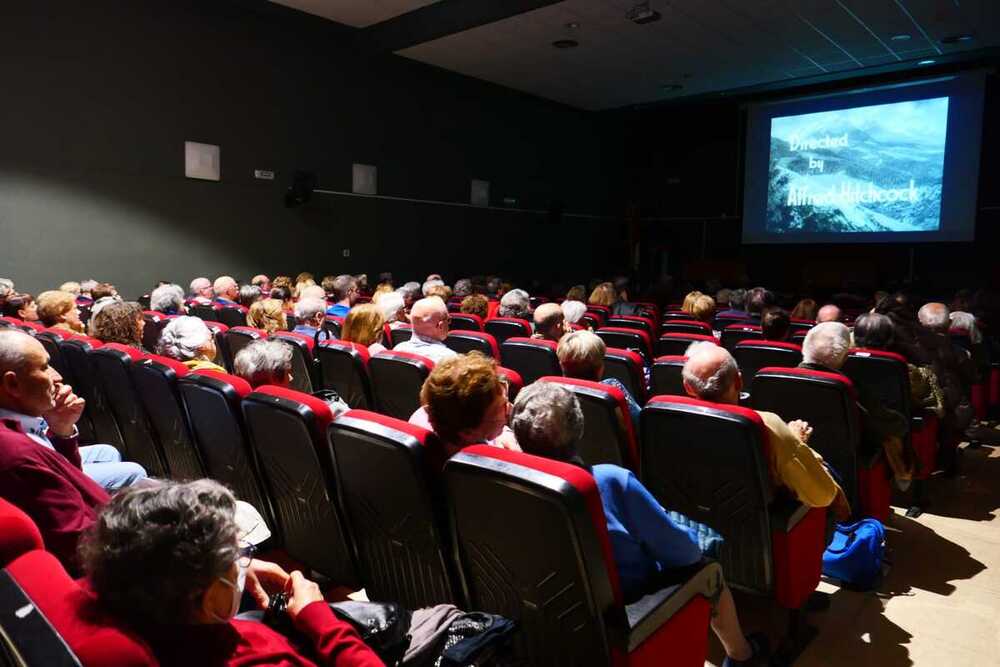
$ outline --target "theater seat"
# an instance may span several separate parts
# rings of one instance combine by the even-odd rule
[[[508,399],[511,403],[516,399],[517,395],[524,386],[524,381],[520,373],[498,365],[496,371],[499,377],[506,380],[508,388]]]
[[[596,313],[600,318],[602,323],[607,320],[607,318],[611,316],[611,310],[609,307],[596,304],[587,303],[587,312]]]
[[[484,331],[494,337],[498,345],[502,345],[508,339],[514,337],[531,337],[533,330],[531,323],[524,319],[503,317],[493,317],[485,321],[484,326]]]
[[[412,326],[405,324],[390,330],[389,340],[391,344],[389,347],[394,348],[401,343],[409,340],[412,336]]]
[[[720,331],[730,324],[738,324],[748,322],[750,318],[748,314],[717,314],[713,320],[713,328]]]
[[[88,667],[152,667],[159,664],[148,645],[133,632],[101,611],[92,594],[71,578],[53,555],[44,551],[37,550],[26,553],[9,564],[0,574],[0,627],[0,649],[8,642],[13,643],[27,664],[54,667],[81,665]]]
[[[74,391],[85,400],[86,404],[84,412],[93,428],[92,442],[109,444],[124,452],[124,440],[89,354],[93,350],[102,346],[101,342],[96,339],[80,336],[61,339],[58,344],[74,381]]]
[[[840,476],[841,484],[853,509],[875,517],[885,516],[888,507],[878,510],[859,503],[861,499],[859,487],[859,467],[869,468],[881,459],[878,452],[861,451],[861,428],[854,387],[849,379],[843,375],[806,369],[768,367],[760,370],[756,376],[751,401],[754,409],[777,413],[786,422],[800,419],[809,423],[814,431],[808,442]]]
[[[319,384],[316,374],[316,366],[314,358],[314,350],[315,342],[314,338],[304,334],[287,331],[277,331],[269,338],[280,340],[290,346],[293,350],[292,363],[292,377],[291,388],[306,393],[312,393]]]
[[[682,368],[688,357],[681,355],[664,355],[656,358],[651,369],[651,395],[672,395],[685,396],[686,392],[683,385]]]
[[[501,343],[501,353],[502,365],[518,372],[526,384],[530,384],[542,376],[551,375],[561,375],[562,372],[556,352],[558,344],[552,341],[522,337],[513,337]]]
[[[710,342],[714,344],[718,344],[718,340],[714,336],[697,334],[667,333],[660,336],[655,349],[656,357],[684,355],[692,343],[697,342]]]
[[[123,458],[140,464],[150,477],[170,477],[170,472],[158,441],[132,379],[131,366],[143,359],[144,354],[135,348],[115,343],[108,343],[99,348],[87,352],[122,435],[124,442]]]
[[[203,304],[195,302],[193,303],[189,302],[188,307],[188,314],[192,316],[198,317],[203,320],[214,321],[220,321],[215,312],[222,307],[211,304]]]
[[[595,332],[605,343],[607,347],[632,350],[640,354],[643,358],[644,364],[652,361],[653,355],[652,338],[647,332],[639,329],[633,329],[607,326],[599,329]]]
[[[344,318],[336,316],[327,315],[324,320],[323,330],[328,332],[334,337],[340,339],[344,322]]]
[[[320,343],[316,351],[320,369],[321,384],[323,388],[336,391],[345,402],[352,408],[370,410],[376,408],[369,369],[370,354],[367,347],[360,344],[338,340],[328,340]]]
[[[607,318],[604,324],[605,327],[626,328],[638,329],[644,331],[649,335],[651,339],[657,334],[657,323],[647,317],[641,316],[614,315]]]
[[[406,421],[420,406],[419,394],[424,381],[434,368],[434,363],[431,359],[416,354],[387,350],[379,353],[371,357],[368,365],[378,412]]]
[[[334,466],[326,432],[333,417],[328,405],[318,398],[286,388],[265,385],[258,388],[243,400],[242,406],[250,440],[274,505],[275,517],[283,548],[291,558],[306,564],[339,585],[356,589],[360,582],[352,555],[353,546],[339,507]]]
[[[204,321],[204,323],[213,334],[217,350],[216,356],[214,362],[232,372],[232,359],[226,338],[226,334],[229,328],[223,323],[211,321]]]
[[[582,326],[595,331],[603,325],[603,318],[599,313],[586,312],[581,317],[579,321]]]
[[[44,548],[42,536],[34,521],[18,507],[0,497],[0,567],[4,567],[19,556],[31,550]]]
[[[815,325],[815,321],[795,319],[791,319],[790,322],[789,331],[791,336],[801,334],[804,336]]]
[[[456,313],[452,313],[450,316],[449,330],[454,331],[473,331],[480,332],[484,331],[484,326],[482,318],[476,314]]]
[[[691,313],[681,310],[675,310],[671,309],[664,313],[662,319],[662,324],[666,324],[671,321],[682,320],[690,321],[692,317]]]
[[[502,615],[519,623],[512,645],[512,661],[519,665],[669,665],[673,667],[701,667],[705,664],[710,603],[721,587],[722,576],[717,564],[708,564],[679,586],[664,588],[626,606],[622,597],[600,498],[593,477],[577,466],[491,447],[475,446],[462,450],[445,464],[445,476],[456,549],[469,608]]]
[[[194,443],[178,384],[179,380],[190,372],[184,364],[169,358],[148,354],[144,359],[132,364],[131,369],[133,383],[154,431],[172,478],[181,482],[204,477],[206,472]]]
[[[336,463],[337,483],[346,517],[355,540],[357,561],[362,582],[369,600],[397,602],[409,610],[447,603],[461,605],[458,595],[459,588],[447,538],[449,534],[440,488],[441,471],[446,455],[440,442],[432,432],[398,419],[363,410],[352,410],[340,415],[329,427],[329,437]]]
[[[500,356],[499,348],[495,338],[489,334],[477,331],[463,330],[456,331],[452,329],[449,333],[444,342],[449,348],[460,354],[464,354],[474,350],[498,360]]]
[[[240,351],[251,343],[257,340],[263,340],[267,338],[267,333],[263,330],[245,326],[237,326],[228,328],[224,335],[230,359],[234,362],[237,355]]]
[[[163,329],[169,321],[170,317],[158,311],[143,310],[143,318],[145,323],[142,336],[142,344],[143,348],[151,352],[156,352],[160,335]]]
[[[796,367],[802,360],[802,354],[801,347],[796,344],[776,341],[749,339],[738,342],[733,351],[733,355],[741,371],[744,391],[752,394],[755,373],[765,367]]]
[[[194,443],[198,450],[207,475],[232,489],[236,496],[254,506],[265,517],[270,527],[274,527],[273,511],[256,459],[248,438],[242,411],[242,400],[252,392],[250,385],[239,377],[208,370],[199,370],[178,379],[178,389],[186,409]]]
[[[732,353],[735,349],[736,345],[741,341],[751,339],[763,339],[763,334],[760,326],[753,324],[729,324],[722,331],[720,339],[720,344]]]
[[[584,417],[584,432],[577,444],[577,449],[583,461],[589,465],[608,463],[628,468],[638,475],[638,446],[637,437],[626,400],[618,388],[587,380],[557,376],[543,376],[538,381],[558,384],[572,391],[578,398]]]
[[[631,350],[618,349],[610,347],[606,349],[604,360],[604,371],[602,379],[613,378],[618,379],[626,388],[635,400],[641,405],[645,402],[647,395],[643,359],[639,354]]]
[[[661,333],[683,333],[713,336],[713,331],[711,325],[702,321],[677,319],[664,322],[661,328]]]
[[[242,327],[247,325],[247,318],[248,309],[240,305],[232,306],[226,305],[215,310],[215,316],[210,319],[220,322],[231,328],[236,327]]]
[[[781,606],[797,611],[819,584],[825,541],[825,508],[811,508],[773,495],[768,469],[768,432],[758,413],[746,408],[677,396],[656,396],[643,408],[640,451],[643,483],[662,505],[713,528],[725,538],[719,560],[729,586],[762,595],[772,596]]]

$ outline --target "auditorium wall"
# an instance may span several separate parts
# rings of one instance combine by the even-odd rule
[[[615,122],[391,55],[364,57],[349,48],[352,30],[253,1],[145,0],[141,2],[53,0],[5,7],[0,45],[0,80],[4,85],[0,121],[0,274],[15,277],[20,288],[36,292],[69,279],[92,277],[114,281],[127,296],[142,294],[158,279],[186,282],[196,275],[314,272],[318,274],[393,271],[401,278],[419,277],[433,270],[458,274],[493,271],[544,278],[558,273],[565,258],[572,257],[598,273],[622,262],[624,230],[619,220],[623,151]],[[353,162],[377,165],[379,194],[443,201],[468,202],[471,177],[490,180],[492,204],[514,197],[519,208],[607,215],[605,219],[566,217],[560,223],[545,215],[320,195],[299,209],[286,209],[281,199],[295,169],[316,170],[322,189],[350,191]],[[222,182],[193,181],[183,176],[183,145],[188,140],[221,145]],[[253,179],[253,169],[275,170],[274,182]]]

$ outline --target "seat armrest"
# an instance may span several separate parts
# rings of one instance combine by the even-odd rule
[[[778,530],[785,533],[790,532],[797,526],[808,513],[811,508],[801,503],[791,500],[781,500],[773,502],[770,509],[770,518],[772,530]]]
[[[629,627],[627,645],[629,653],[637,648],[697,596],[701,596],[714,601],[722,591],[723,581],[721,566],[713,561],[705,561],[700,569],[685,582],[658,590],[625,607]]]

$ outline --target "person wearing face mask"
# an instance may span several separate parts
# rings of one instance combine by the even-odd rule
[[[233,666],[274,665],[361,667],[383,665],[376,654],[367,647],[352,626],[338,619],[324,600],[320,587],[297,571],[288,574],[279,566],[253,558],[252,548],[240,543],[235,518],[236,500],[228,489],[210,479],[184,483],[167,482],[156,488],[132,489],[120,493],[106,505],[80,545],[81,562],[97,605],[147,640],[161,665]],[[259,607],[266,609],[272,595],[282,591],[289,595],[286,611],[296,630],[310,642],[312,651],[307,655],[286,637],[258,621],[236,618],[244,589]]]
[[[483,443],[516,451],[520,451],[513,433],[507,425],[511,407],[508,398],[506,381],[497,374],[495,361],[477,351],[439,361],[423,384],[420,395],[421,407],[409,419],[410,423],[434,431],[441,439],[449,456],[467,446]]]

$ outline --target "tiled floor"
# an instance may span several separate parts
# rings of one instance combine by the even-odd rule
[[[931,479],[928,490],[933,505],[918,519],[906,519],[900,506],[886,527],[892,567],[878,592],[862,593],[843,590],[827,582],[821,583],[820,589],[833,594],[830,610],[809,615],[809,622],[820,632],[795,663],[796,667],[823,667],[845,665],[852,667],[955,667],[1000,665],[1000,521],[994,520],[1000,510],[1000,448],[963,449],[959,476],[954,479]],[[766,630],[774,642],[780,637],[786,615],[768,602],[737,593],[737,604],[745,631]],[[721,665],[722,651],[713,637],[709,665]]]

